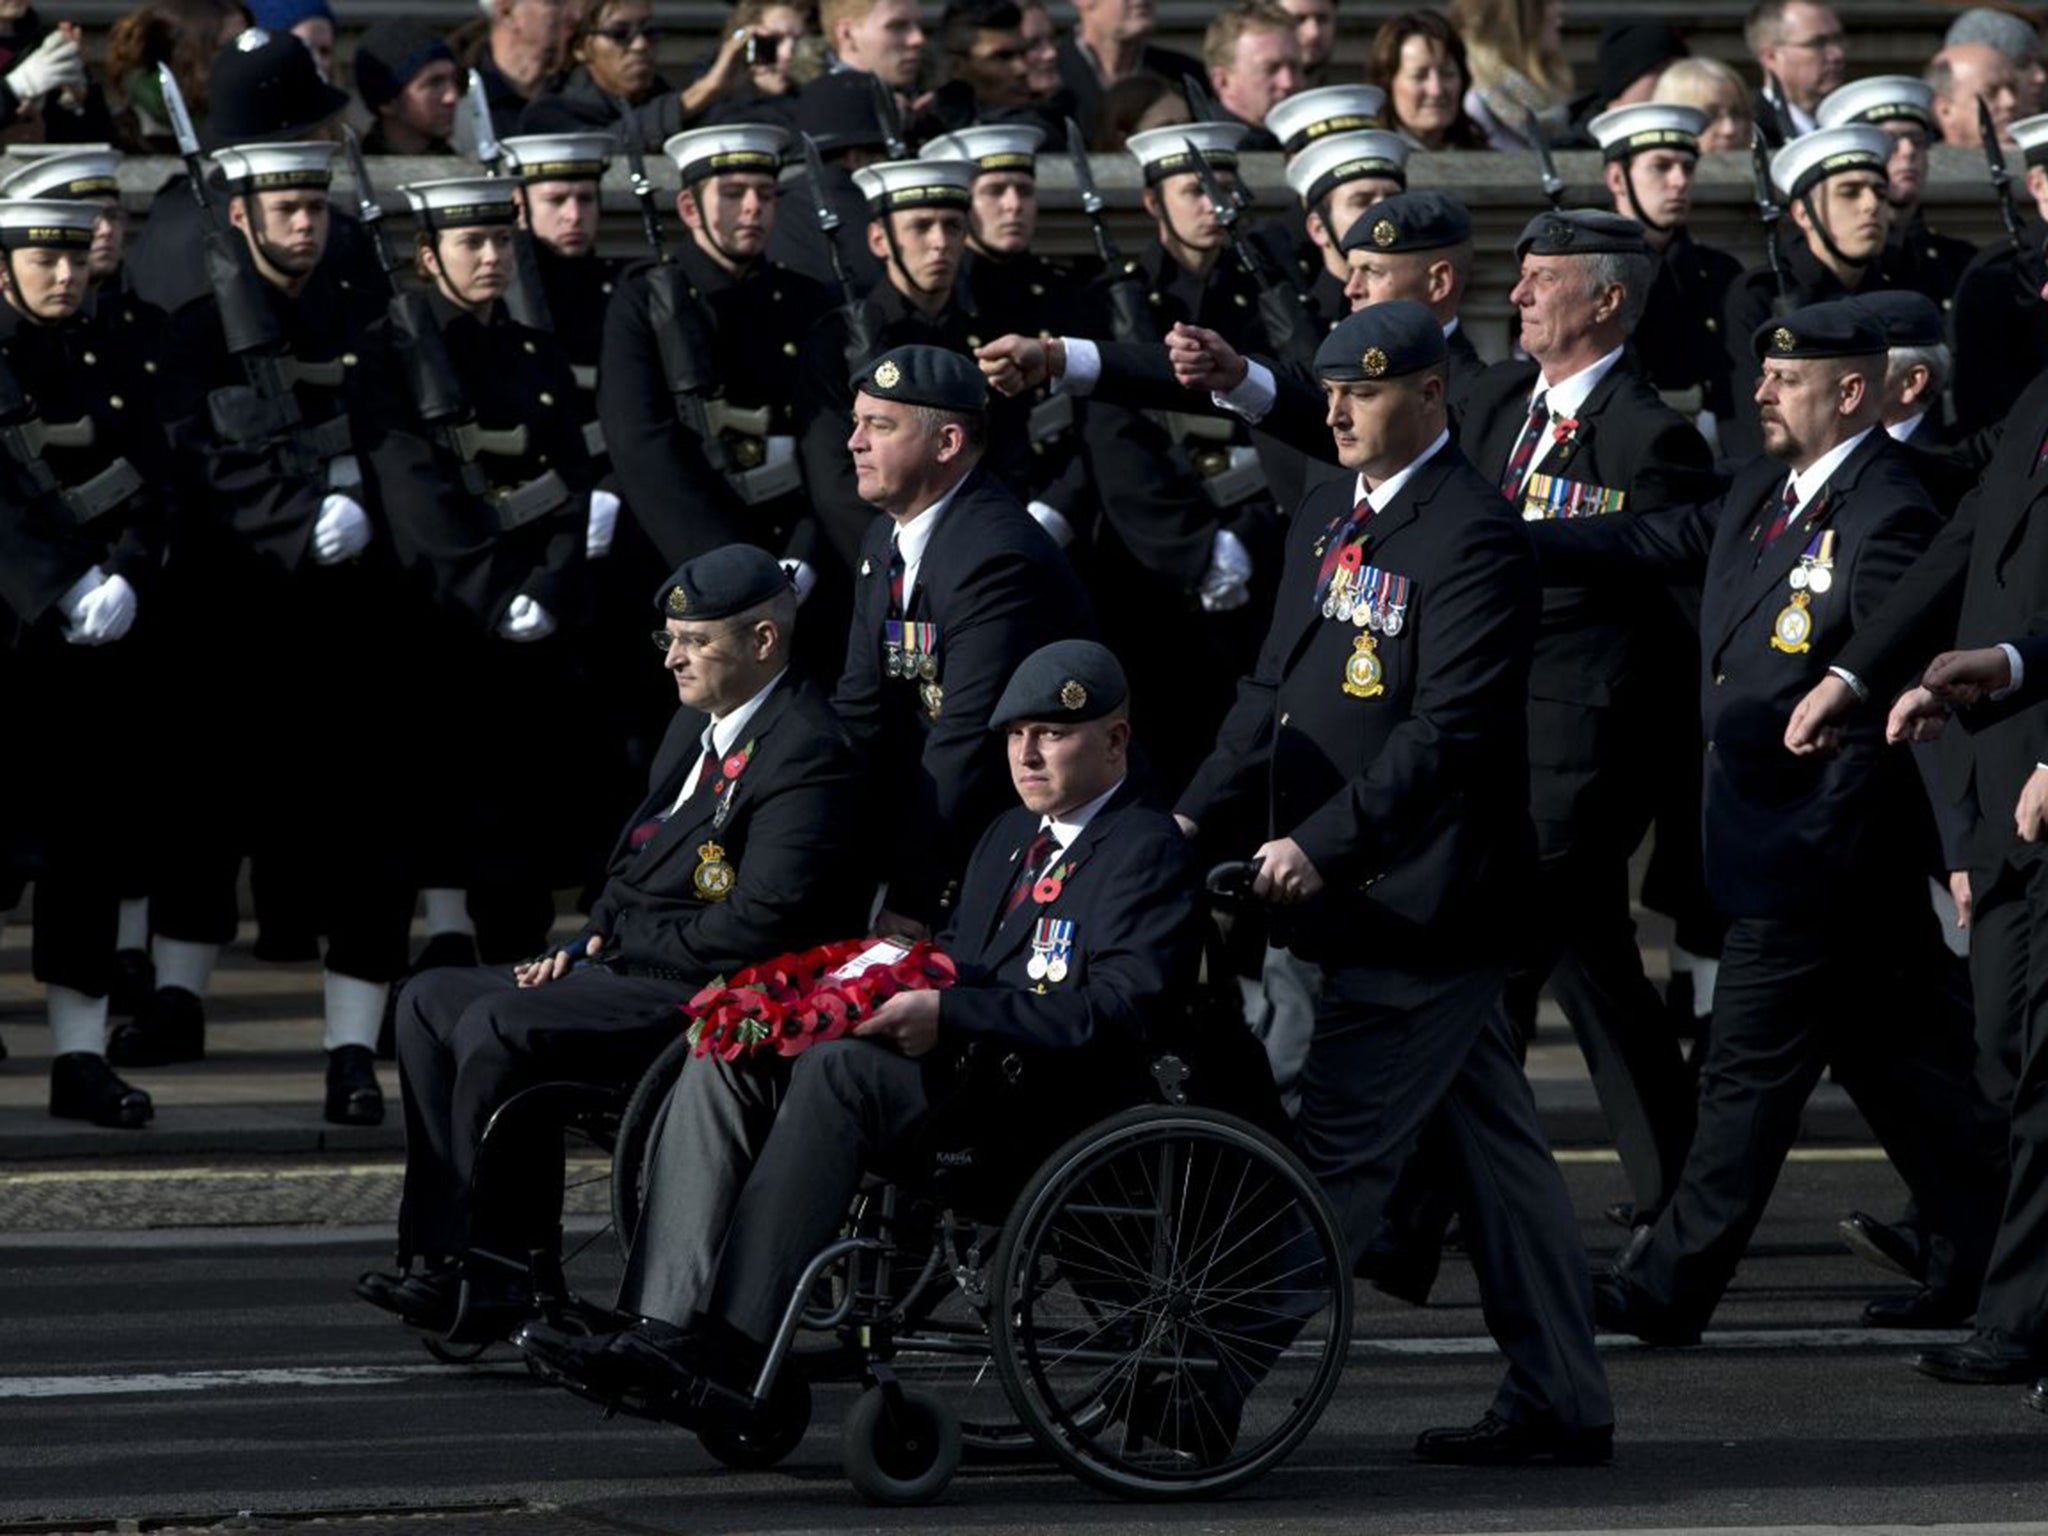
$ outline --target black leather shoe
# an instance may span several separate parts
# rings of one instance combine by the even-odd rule
[[[1968,1299],[1960,1299],[1924,1288],[1908,1295],[1879,1298],[1867,1304],[1862,1313],[1862,1321],[1866,1327],[1900,1329],[1941,1329],[1967,1326],[1974,1315],[1974,1303]]]
[[[127,1067],[154,1067],[204,1059],[205,1008],[197,995],[180,987],[162,987],[152,993],[131,1022],[118,1026],[111,1035],[107,1056],[112,1065]]]
[[[1489,1411],[1475,1426],[1429,1429],[1418,1437],[1413,1450],[1419,1459],[1442,1464],[1472,1466],[1514,1466],[1538,1463],[1565,1466],[1602,1466],[1612,1461],[1613,1429],[1611,1425],[1583,1429],[1543,1423],[1511,1423]]]
[[[1837,1225],[1838,1236],[1849,1251],[1873,1266],[1897,1273],[1919,1284],[1926,1284],[1927,1255],[1917,1233],[1906,1227],[1885,1223],[1863,1212],[1853,1212]]]
[[[2037,1412],[2048,1414],[2048,1378],[2042,1378],[2034,1383],[2025,1396],[2024,1400],[2027,1406]]]
[[[589,1334],[572,1332],[541,1321],[529,1321],[516,1330],[510,1342],[538,1367],[540,1375],[574,1391],[601,1398],[616,1394],[624,1385],[623,1357],[613,1347],[620,1333]]]
[[[444,1334],[448,1342],[456,1344],[485,1344],[509,1339],[521,1326],[536,1315],[535,1303],[525,1285],[508,1277],[467,1275],[463,1282],[455,1314]]]
[[[1917,1355],[1912,1364],[1923,1374],[1950,1383],[1970,1385],[2014,1384],[2034,1381],[2048,1365],[2041,1351],[2000,1338],[1975,1334],[1962,1343],[1931,1348]]]
[[[346,1045],[329,1050],[326,1072],[324,1119],[333,1124],[372,1126],[381,1124],[385,1117],[385,1103],[375,1072],[373,1052],[361,1045]]]
[[[456,1264],[446,1264],[398,1275],[370,1271],[359,1277],[354,1288],[357,1296],[401,1318],[405,1323],[436,1333],[446,1333],[455,1321],[460,1298],[461,1272]]]
[[[102,1127],[128,1129],[141,1128],[154,1116],[150,1095],[120,1079],[102,1057],[86,1052],[68,1052],[53,1058],[51,1069],[49,1111],[53,1117],[85,1120]]]
[[[109,1012],[131,1018],[142,1008],[155,989],[155,969],[149,953],[141,949],[124,949],[116,952],[114,973],[109,991]]]
[[[1701,1337],[1701,1329],[1656,1304],[1620,1276],[1609,1274],[1593,1277],[1595,1323],[1599,1328],[1609,1332],[1628,1334],[1654,1345],[1677,1347],[1697,1346]]]

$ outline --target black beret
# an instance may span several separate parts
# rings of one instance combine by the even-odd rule
[[[997,703],[989,721],[990,729],[999,731],[1018,720],[1086,722],[1109,716],[1123,706],[1129,694],[1125,674],[1115,655],[1098,642],[1069,639],[1048,644],[1029,655],[1019,665]]]
[[[1822,359],[1876,355],[1888,350],[1883,326],[1871,311],[1853,300],[1837,300],[1803,307],[1780,319],[1764,321],[1753,334],[1753,350],[1759,359]]]
[[[1320,344],[1313,363],[1319,379],[1340,383],[1399,377],[1431,366],[1447,358],[1447,346],[1441,323],[1428,308],[1408,300],[1391,300],[1357,310],[1340,322]]]
[[[876,398],[955,412],[980,413],[988,408],[988,388],[984,377],[973,359],[948,349],[924,345],[904,345],[888,351],[853,376],[849,384],[856,393],[864,392]]]
[[[365,105],[373,112],[382,105],[396,99],[415,76],[436,60],[455,61],[451,47],[439,34],[412,17],[399,16],[379,22],[364,31],[356,44],[353,69],[356,87]]]
[[[1649,251],[1643,226],[1633,219],[1601,210],[1577,209],[1541,212],[1526,225],[1514,247],[1517,262],[1528,255],[1565,256],[1612,254],[1647,255]]]
[[[876,77],[865,72],[846,70],[824,75],[802,88],[793,114],[798,132],[811,138],[823,154],[858,148],[885,148],[887,140],[877,108]]]
[[[1472,224],[1466,208],[1454,198],[1436,191],[1409,191],[1385,199],[1359,214],[1340,241],[1343,252],[1361,249],[1398,253],[1442,249],[1462,244],[1472,239]]]
[[[1887,347],[1929,347],[1942,344],[1945,338],[1941,308],[1925,294],[1912,290],[1884,290],[1856,296],[1847,302],[1863,310],[1874,318],[1882,331]]]
[[[793,588],[790,577],[773,556],[751,544],[728,544],[687,561],[664,581],[653,597],[658,614],[666,620],[718,620],[749,610]]]

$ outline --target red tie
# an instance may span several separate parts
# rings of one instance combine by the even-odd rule
[[[1317,581],[1315,600],[1319,606],[1328,591],[1343,550],[1370,519],[1373,509],[1368,498],[1360,497],[1341,524],[1334,520],[1326,532],[1324,550]]]
[[[889,617],[903,618],[903,602],[906,574],[906,565],[896,537],[893,533],[891,537],[888,571],[890,602]]]
[[[1041,828],[1023,855],[1017,879],[1003,909],[1002,916],[1006,919],[1023,903],[1036,883],[1037,873],[1051,851],[1054,839],[1049,828]]]
[[[720,781],[721,769],[715,750],[707,742],[697,770],[696,782],[690,794],[682,803],[686,803]],[[633,827],[629,835],[629,851],[637,852],[655,837],[674,812],[669,810]]]
[[[1512,501],[1520,494],[1548,421],[1549,413],[1543,392],[1539,392],[1532,401],[1528,419],[1508,462],[1501,484],[1504,495]]]
[[[1788,480],[1778,508],[1767,528],[1762,546],[1767,550],[1785,531],[1794,517],[1798,504],[1796,485]]]

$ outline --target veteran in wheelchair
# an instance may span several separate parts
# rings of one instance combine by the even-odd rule
[[[398,1005],[398,1046],[408,1138],[398,1272],[363,1275],[357,1294],[451,1344],[476,1346],[503,1337],[533,1310],[527,1256],[555,1245],[562,1211],[563,1147],[560,1122],[495,1135],[489,1168],[478,1165],[487,1125],[521,1091],[566,1078],[620,1098],[679,1031],[679,1006],[706,983],[768,954],[844,935],[863,923],[871,895],[856,845],[858,781],[854,752],[822,693],[788,666],[798,600],[789,576],[765,551],[734,544],[705,553],[680,567],[655,594],[659,644],[681,704],[655,760],[648,796],[621,832],[584,932],[557,951],[512,968],[450,968],[426,972],[407,985]]]
[[[1248,1064],[1277,1110],[1261,1052],[1237,1021],[1218,1024],[1222,1049],[1204,1056],[1199,1003],[1206,916],[1188,842],[1134,773],[1125,679],[1113,655],[1092,641],[1060,641],[1025,659],[994,709],[1019,801],[978,842],[942,947],[958,971],[953,987],[897,993],[843,1036],[794,1056],[699,1054],[683,1065],[654,1128],[615,1326],[591,1330],[588,1312],[525,1325],[514,1337],[538,1373],[592,1399],[692,1429],[728,1463],[767,1465],[794,1447],[809,1416],[807,1376],[855,1378],[869,1384],[847,1421],[841,1450],[856,1487],[879,1502],[918,1502],[942,1488],[960,1458],[962,1408],[942,1391],[998,1376],[1014,1422],[969,1424],[970,1434],[1035,1443],[1087,1479],[1130,1497],[1174,1497],[1224,1491],[1262,1473],[1306,1434],[1336,1384],[1350,1330],[1349,1269],[1328,1206],[1279,1141],[1240,1119],[1186,1105],[1186,1080],[1228,1089]],[[838,1332],[839,1349],[797,1353],[793,1338],[805,1320]],[[873,1174],[891,1181],[876,1204]]]

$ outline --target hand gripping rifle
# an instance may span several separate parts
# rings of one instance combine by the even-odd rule
[[[344,150],[355,183],[359,223],[370,232],[389,288],[387,310],[401,371],[411,403],[423,423],[433,429],[458,463],[463,489],[479,497],[488,496],[489,486],[476,457],[486,451],[515,457],[525,453],[527,434],[523,424],[501,432],[478,428],[461,381],[426,294],[404,287],[398,275],[403,263],[392,248],[383,221],[385,216],[353,128],[344,128]]]
[[[1556,168],[1548,141],[1535,110],[1525,106],[1523,110],[1525,134],[1538,160],[1540,188],[1551,209],[1555,212],[1563,208],[1566,185]]]
[[[1113,339],[1121,342],[1158,344],[1161,340],[1152,321],[1146,300],[1144,283],[1136,273],[1128,270],[1108,226],[1105,214],[1106,205],[1096,185],[1078,124],[1070,117],[1066,119],[1069,152],[1083,209],[1089,218],[1098,254],[1103,263]]]
[[[663,375],[680,422],[696,436],[713,471],[726,475],[734,471],[723,435],[728,430],[747,438],[766,439],[770,424],[771,409],[737,410],[719,398],[720,388],[709,327],[683,268],[670,260],[661,226],[657,202],[638,135],[623,103],[619,103],[630,184],[639,205],[643,231],[655,264],[648,272],[649,324],[655,336]]]
[[[1795,307],[1790,295],[1790,283],[1785,271],[1778,233],[1785,210],[1777,202],[1771,178],[1767,146],[1762,129],[1753,123],[1751,151],[1755,202],[1764,233],[1764,243],[1776,289],[1773,312],[1781,317]]]
[[[552,333],[554,329],[530,229],[514,229],[515,281],[505,297],[507,310],[517,322],[531,329]],[[472,117],[477,157],[488,175],[496,179],[507,174],[502,147],[495,134],[483,79],[478,68],[469,69],[465,102]]]
[[[1270,342],[1282,363],[1311,366],[1319,342],[1302,294],[1288,273],[1274,269],[1254,242],[1245,237],[1239,229],[1240,209],[1234,198],[1223,189],[1204,153],[1192,139],[1183,140],[1213,215],[1223,228],[1236,260],[1258,290],[1258,310]]]
[[[1977,112],[1982,146],[1990,178],[2006,230],[2014,251],[2016,280],[2030,297],[2038,294],[2044,277],[2042,252],[2028,250],[2012,186],[2013,179],[1997,137],[1996,128],[1984,96],[1977,97]]]
[[[211,423],[222,438],[238,443],[275,445],[288,474],[318,480],[324,469],[322,457],[308,440],[294,384],[303,373],[284,340],[263,285],[236,236],[216,217],[207,188],[205,164],[195,129],[176,78],[167,64],[158,64],[161,93],[203,222],[202,264],[220,313],[227,348],[243,369],[246,385],[214,391],[208,401]]]
[[[858,370],[870,359],[878,339],[877,317],[854,286],[845,269],[836,238],[841,222],[826,191],[823,159],[814,139],[807,133],[800,136],[812,194],[814,221],[825,240],[835,281],[842,299],[841,309],[847,328],[845,356],[849,370]]]

